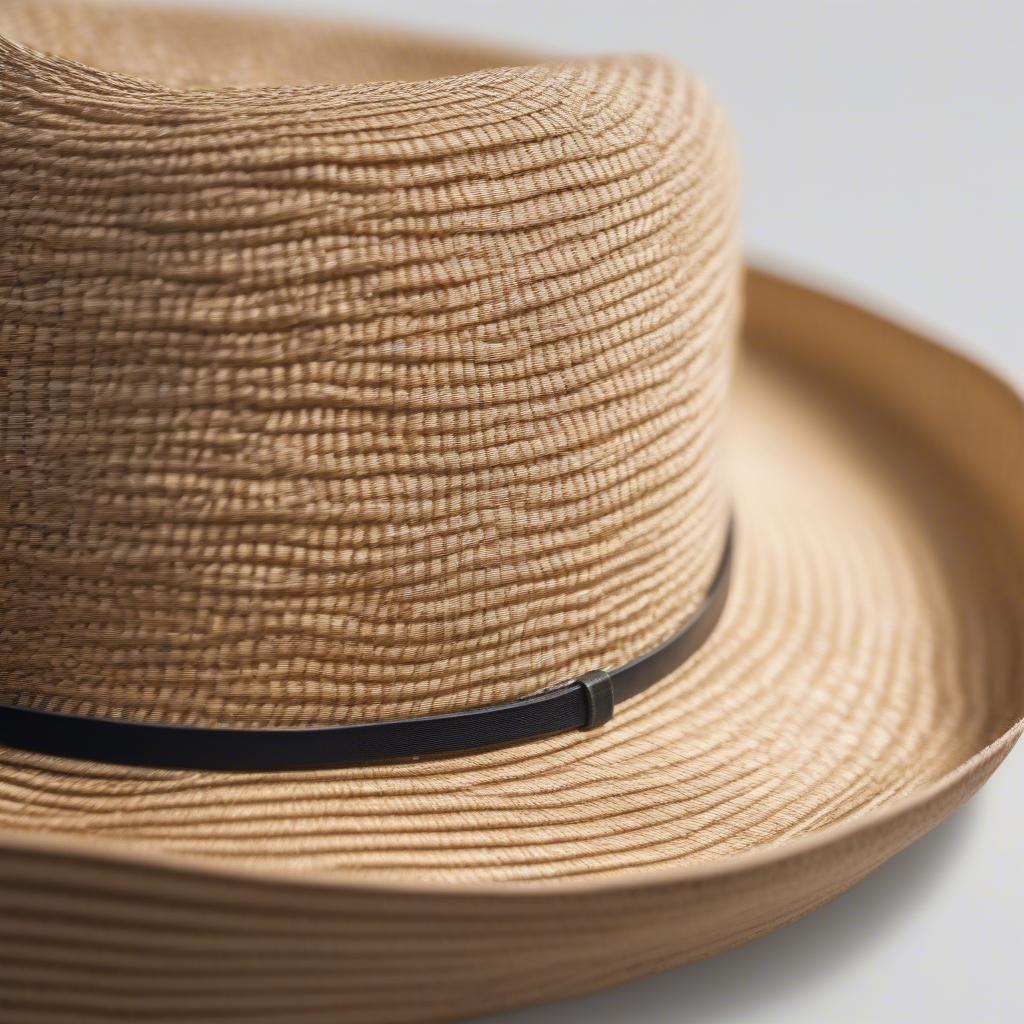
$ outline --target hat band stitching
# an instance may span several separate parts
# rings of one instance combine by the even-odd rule
[[[460,753],[514,744],[572,730],[595,730],[610,720],[617,705],[638,695],[682,665],[710,636],[724,609],[731,573],[734,526],[730,519],[720,560],[711,584],[700,606],[673,636],[614,670],[595,670],[541,692],[506,703],[444,714],[370,723],[296,728],[225,728],[139,722],[66,714],[8,704],[0,704],[0,744],[34,753],[131,766],[177,769],[256,772],[321,769]]]

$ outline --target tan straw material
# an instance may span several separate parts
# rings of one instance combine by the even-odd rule
[[[921,337],[836,300],[759,273],[741,280],[731,136],[709,93],[685,70],[651,57],[547,62],[395,33],[317,23],[41,1],[0,10],[0,320],[4,382],[0,405],[0,703],[144,721],[252,727],[366,722],[492,705],[637,656],[670,634],[705,594],[733,508],[738,536],[732,588],[721,623],[691,662],[618,710],[608,726],[471,755],[303,773],[235,774],[119,767],[0,748],[0,1019],[18,1021],[398,1022],[448,1019],[576,994],[717,952],[792,920],[848,887],[974,793],[1019,736],[1024,706],[1024,418],[1019,397],[993,376]],[[746,345],[733,375],[741,301],[747,303]]]

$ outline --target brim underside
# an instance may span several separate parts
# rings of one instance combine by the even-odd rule
[[[934,424],[944,401],[973,390],[1010,433],[1019,429],[1019,408],[1006,390],[971,365],[851,309],[764,278],[753,279],[750,346],[738,372],[732,452],[737,540],[734,580],[727,609],[712,639],[684,668],[626,706],[600,732],[568,735],[471,756],[300,774],[216,774],[103,766],[0,749],[0,831],[25,841],[170,857],[189,871],[255,870],[287,882],[315,876],[343,883],[458,888],[580,878],[632,885],[653,871],[727,868],[736,855],[772,848],[783,858],[790,842],[854,820],[865,822],[954,772],[1018,724],[1022,707],[1019,526],[983,481],[999,479],[998,449],[978,448],[975,466],[958,465]],[[906,387],[919,409],[888,408],[849,379],[842,388],[828,377],[844,359],[858,359],[858,344],[867,359],[890,352],[893,364],[872,370],[880,381],[913,364]],[[826,314],[809,337],[809,301]],[[948,408],[950,433],[965,409]]]

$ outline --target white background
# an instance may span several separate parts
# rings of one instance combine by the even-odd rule
[[[383,19],[531,46],[551,52],[659,51],[675,56],[704,74],[730,114],[739,135],[745,180],[745,235],[753,257],[882,306],[955,342],[1024,384],[1024,3],[1019,0],[831,0],[693,0],[605,2],[601,0],[362,0],[235,0],[233,6],[255,5]],[[1017,749],[973,803],[850,892],[803,921],[725,956],[585,999],[507,1015],[508,1024],[715,1022],[866,1024],[1019,1021],[1024,1009],[1024,750]]]

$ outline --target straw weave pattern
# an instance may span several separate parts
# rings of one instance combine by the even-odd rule
[[[728,500],[721,482],[719,437],[738,307],[732,146],[722,116],[701,85],[683,70],[661,61],[620,59],[469,71],[467,50],[409,47],[335,29],[270,73],[323,74],[355,53],[357,69],[397,77],[465,71],[460,77],[363,85],[267,86],[245,62],[275,30],[258,20],[221,57],[222,21],[199,14],[77,21],[80,8],[15,7],[0,27],[44,50],[53,32],[74,40],[60,52],[130,70],[147,32],[147,82],[0,42],[0,140],[5,186],[0,215],[0,318],[7,388],[2,414],[5,504],[0,513],[2,699],[55,709],[167,721],[269,726],[375,720],[489,704],[537,691],[593,667],[617,665],[668,636],[701,598],[718,559]],[[187,60],[151,41],[179,31],[194,17]],[[216,84],[186,75],[191,60],[215,70]]]
[[[448,1020],[586,992],[713,954],[793,920],[841,892],[941,820],[980,786],[1024,731],[1024,413],[1019,396],[989,374],[911,332],[820,294],[756,272],[746,278],[747,344],[724,416],[738,301],[733,165],[728,132],[715,105],[688,72],[646,57],[551,63],[397,33],[243,16],[15,0],[0,11],[0,430],[0,700],[142,718],[251,724],[370,720],[498,701],[631,656],[670,632],[700,597],[717,560],[728,508],[738,524],[732,584],[722,621],[694,657],[594,729],[461,756],[288,774],[174,771],[71,760],[0,747],[0,1016],[28,1024],[139,1021],[390,1024]]]

